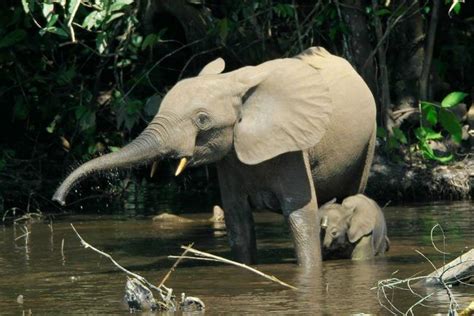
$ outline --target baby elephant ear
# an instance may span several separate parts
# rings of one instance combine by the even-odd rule
[[[338,199],[334,198],[333,199],[327,202],[320,206],[319,205],[319,209],[322,209],[327,207],[335,203],[337,200]]]
[[[363,206],[344,201],[343,206],[350,212],[352,212],[352,217],[350,217],[349,228],[347,232],[348,239],[352,243],[354,243],[361,239],[364,236],[372,233],[376,223],[376,219],[371,209]]]
[[[199,76],[205,75],[209,75],[218,74],[222,72],[225,68],[225,62],[222,58],[218,58],[213,61],[209,63],[203,68],[199,74]]]

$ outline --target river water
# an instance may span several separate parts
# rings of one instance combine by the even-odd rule
[[[386,290],[386,297],[375,289],[379,280],[391,278],[401,279],[429,274],[434,268],[416,250],[420,251],[438,267],[466,250],[474,247],[474,202],[469,202],[387,207],[385,211],[391,243],[390,251],[385,256],[364,262],[352,262],[348,260],[324,261],[321,270],[307,274],[295,265],[291,241],[282,217],[272,213],[255,213],[260,263],[257,268],[299,288],[299,290],[290,290],[237,267],[207,262],[183,261],[166,283],[178,296],[182,292],[203,299],[208,314],[246,313],[255,314],[278,312],[283,314],[346,315],[361,313],[383,315],[392,314],[382,304],[397,314],[404,313],[422,297],[431,296],[413,310],[415,315],[446,314],[450,302],[445,289],[413,287],[420,297],[406,290]],[[55,314],[105,314],[130,315],[122,299],[127,277],[105,258],[88,249],[83,249],[70,226],[71,222],[87,242],[111,255],[123,266],[146,277],[150,282],[159,283],[173,263],[167,256],[181,254],[180,246],[193,242],[196,249],[230,258],[225,232],[222,228],[203,221],[210,214],[194,214],[187,217],[198,220],[191,224],[155,224],[151,218],[132,218],[108,216],[71,216],[53,219],[52,224],[47,221],[26,224],[29,233],[28,237],[22,237],[25,228],[23,224],[0,226],[0,315],[19,315],[30,312],[34,315]],[[464,286],[452,287],[452,296],[462,308],[474,300],[474,287]],[[445,249],[440,231],[434,231],[434,243],[451,254],[445,257],[433,248],[430,235],[431,228],[438,223],[443,227],[446,238]],[[16,301],[19,295],[23,296],[23,302]]]

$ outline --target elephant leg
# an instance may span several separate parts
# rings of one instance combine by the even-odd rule
[[[308,267],[318,265],[321,260],[321,255],[319,231],[319,224],[317,218],[317,206],[315,202],[314,203],[310,203],[305,207],[291,212],[287,217],[287,221],[289,225],[293,239],[298,263],[302,266]]]
[[[370,234],[369,236],[365,236],[360,239],[354,249],[352,253],[351,258],[353,260],[365,260],[374,257],[374,253],[372,240],[372,236]]]
[[[291,231],[294,243],[297,260],[301,266],[308,267],[319,265],[321,261],[320,228],[320,224],[318,214],[318,208],[315,190],[308,157],[305,153],[303,159],[304,166],[299,179],[293,181],[298,188],[304,186],[308,188],[307,192],[310,197],[308,202],[302,207],[293,210],[284,212]]]
[[[251,208],[246,198],[242,198],[230,200],[223,199],[223,203],[225,212],[225,221],[229,242],[234,258],[238,261],[247,264],[251,264],[256,263],[256,241],[253,216]]]
[[[256,241],[253,216],[251,207],[248,200],[248,196],[244,188],[244,179],[241,172],[236,169],[232,159],[228,158],[221,161],[217,165],[221,196],[224,212],[224,218],[229,242],[234,258],[239,261],[247,264],[256,262]]]

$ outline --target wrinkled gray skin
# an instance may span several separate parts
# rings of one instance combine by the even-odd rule
[[[216,162],[229,241],[235,257],[241,262],[252,263],[256,261],[256,244],[252,208],[265,208],[282,212],[289,224],[294,242],[298,262],[306,267],[316,265],[321,259],[319,239],[319,222],[316,215],[318,202],[322,203],[333,197],[343,197],[363,191],[373,155],[375,131],[375,102],[367,86],[346,60],[332,55],[322,48],[310,48],[294,58],[275,59],[256,66],[245,67],[223,74],[224,60],[217,59],[206,66],[197,77],[179,81],[164,97],[158,113],[146,129],[133,141],[119,151],[86,162],[68,176],[54,194],[53,199],[64,205],[66,196],[76,182],[94,172],[147,163],[167,158],[189,158],[188,167]]]
[[[343,200],[342,204],[334,203],[334,200],[327,203],[320,208],[320,212],[322,232],[322,251],[323,259],[350,258],[354,260],[361,260],[368,259],[386,252],[389,247],[389,241],[387,235],[387,229],[385,219],[382,211],[376,202],[362,194],[359,194],[349,197]]]

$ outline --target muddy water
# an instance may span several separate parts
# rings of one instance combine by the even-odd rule
[[[391,241],[391,249],[385,257],[365,262],[353,262],[346,260],[324,262],[321,271],[305,273],[294,264],[292,248],[287,229],[279,215],[270,213],[257,213],[256,218],[260,264],[258,268],[298,287],[298,291],[289,290],[235,267],[203,262],[184,262],[166,283],[177,292],[199,297],[206,303],[206,313],[241,313],[260,314],[269,312],[338,315],[348,315],[354,313],[391,314],[380,305],[376,290],[371,290],[380,279],[395,277],[401,278],[431,273],[431,265],[414,250],[418,250],[431,259],[436,266],[442,265],[443,257],[432,248],[430,236],[431,227],[439,222],[446,232],[446,249],[455,257],[464,249],[474,247],[474,205],[473,202],[395,207],[389,207],[385,210]],[[72,223],[88,242],[109,253],[124,266],[158,283],[173,263],[166,255],[180,253],[179,245],[194,242],[197,249],[229,257],[227,242],[222,229],[203,222],[185,225],[158,225],[149,218],[140,219],[109,217],[81,217],[77,216],[53,220],[52,228],[46,223],[28,224],[29,236],[25,239],[22,225],[0,226],[0,315],[18,315],[31,310],[33,315],[56,314],[129,314],[122,301],[125,278],[108,260],[82,247],[68,224]],[[416,290],[422,297],[434,292],[422,305],[413,310],[418,315],[445,313],[448,309],[448,298],[445,291],[421,288]],[[399,311],[404,312],[420,298],[406,290],[386,291]],[[474,299],[474,288],[463,286],[452,289],[455,300],[463,307]],[[435,240],[439,248],[443,247],[442,238],[435,232]],[[189,216],[195,219],[204,219],[207,214]],[[23,304],[17,302],[17,295],[23,295]],[[388,302],[381,296],[380,300],[388,307]]]

